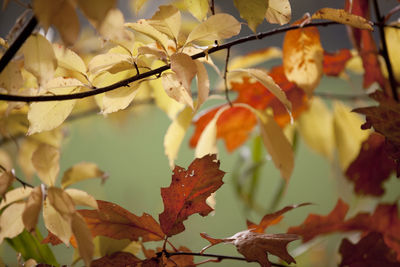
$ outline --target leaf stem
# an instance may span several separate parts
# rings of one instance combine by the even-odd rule
[[[380,37],[382,44],[382,46],[381,53],[385,61],[387,68],[389,79],[389,81],[394,100],[399,101],[399,99],[397,91],[397,83],[395,79],[391,62],[388,53],[386,38],[384,30],[385,25],[384,24],[385,17],[381,16],[379,5],[377,0],[373,0],[376,18],[379,23],[378,26]]]

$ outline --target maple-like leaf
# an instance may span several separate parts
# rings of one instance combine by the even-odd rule
[[[357,158],[351,163],[346,172],[346,177],[355,184],[354,191],[358,194],[380,196],[384,194],[383,184],[396,169],[396,164],[389,156],[385,149],[385,138],[381,135],[376,133],[372,133],[367,140],[363,142],[361,149]]]
[[[373,106],[355,109],[352,111],[366,115],[366,123],[362,125],[362,129],[367,129],[373,127],[375,131],[385,136],[385,148],[391,157],[396,161],[397,165],[397,176],[400,176],[400,115],[400,104],[399,104],[391,98],[387,96],[381,91],[376,91],[369,96],[380,104],[378,106]]]
[[[162,240],[164,236],[159,224],[155,221],[151,215],[145,213],[140,217],[132,213],[113,203],[105,201],[97,200],[99,210],[80,210],[78,211],[84,218],[94,237],[100,235],[109,237],[115,239],[128,239],[136,242],[141,237],[143,242],[150,241],[155,241]]]
[[[174,235],[184,231],[183,221],[193,214],[198,213],[203,216],[208,215],[213,209],[205,203],[206,199],[223,184],[222,179],[225,173],[219,169],[220,162],[216,160],[216,155],[205,155],[204,157],[195,159],[190,165],[187,170],[178,166],[174,167],[171,185],[167,188],[161,188],[161,193],[164,205],[164,210],[159,216],[160,225],[164,233],[168,236]]]
[[[302,204],[287,206],[278,211],[277,211],[273,213],[264,215],[259,224],[256,224],[248,220],[247,221],[247,226],[249,230],[253,232],[264,233],[264,232],[270,225],[274,225],[280,222],[283,218],[283,214],[293,209],[304,206],[309,205],[311,204],[309,203],[302,203]]]
[[[393,267],[400,266],[400,263],[396,261],[392,250],[386,246],[383,239],[382,234],[375,232],[371,232],[355,244],[351,243],[348,239],[343,239],[339,249],[339,251],[342,256],[340,267],[355,267],[368,266]]]
[[[333,53],[332,53],[325,51],[324,50],[323,65],[323,71],[325,75],[332,76],[336,76],[340,75],[345,68],[346,66],[347,61],[351,59],[352,57],[351,52],[347,49],[342,49]]]

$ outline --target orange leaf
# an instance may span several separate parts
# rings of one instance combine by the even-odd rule
[[[341,49],[341,50],[334,52],[336,53],[331,53],[324,51],[323,66],[323,71],[325,75],[332,76],[338,76],[345,69],[347,61],[351,59],[352,56],[350,51],[347,49]]]
[[[264,233],[267,227],[271,226],[269,225],[274,225],[280,222],[283,218],[283,214],[295,208],[301,207],[304,206],[312,204],[310,203],[301,203],[303,204],[287,206],[280,210],[270,214],[267,214],[263,217],[258,225],[248,220],[247,221],[247,226],[249,230],[253,232]]]
[[[171,184],[168,188],[161,188],[161,193],[164,205],[164,210],[159,216],[160,225],[164,233],[168,236],[174,235],[184,231],[183,221],[193,214],[198,213],[203,216],[208,215],[213,209],[205,203],[206,199],[223,184],[222,179],[225,173],[219,169],[220,162],[216,160],[216,154],[212,155],[207,155],[202,158],[198,158],[193,161],[187,170],[178,166],[174,168]]]
[[[100,235],[116,239],[128,239],[136,242],[140,237],[143,242],[150,241],[155,241],[162,240],[164,236],[159,225],[151,215],[145,213],[140,217],[132,213],[113,203],[99,200],[97,201],[99,208],[98,210],[80,210],[78,211],[84,218],[94,237]]]

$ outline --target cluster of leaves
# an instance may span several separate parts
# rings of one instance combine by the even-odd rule
[[[227,151],[233,151],[244,144],[257,127],[260,132],[262,143],[287,185],[293,172],[295,160],[292,143],[283,130],[292,127],[312,149],[333,162],[337,153],[341,169],[354,186],[355,195],[384,196],[383,184],[395,170],[400,175],[399,107],[396,82],[400,80],[399,64],[395,64],[399,49],[399,32],[395,25],[386,25],[386,19],[380,17],[377,0],[374,5],[384,48],[381,56],[372,36],[373,24],[370,20],[370,3],[366,0],[346,0],[344,9],[325,8],[281,28],[285,35],[282,48],[270,47],[231,59],[230,50],[234,45],[256,39],[262,39],[277,32],[268,32],[223,43],[225,39],[237,36],[243,25],[229,13],[215,13],[214,1],[202,0],[188,1],[163,6],[149,19],[126,23],[114,0],[47,1],[32,0],[34,17],[45,30],[53,26],[59,33],[63,43],[52,43],[39,33],[28,34],[17,57],[3,66],[0,75],[1,101],[0,133],[4,138],[18,142],[18,162],[27,181],[36,174],[41,182],[33,187],[16,176],[7,152],[3,151],[3,171],[0,177],[0,193],[3,197],[0,207],[0,242],[17,238],[26,231],[34,233],[42,208],[45,227],[49,232],[43,243],[74,245],[87,266],[195,266],[193,255],[213,257],[203,251],[196,253],[185,247],[176,248],[167,238],[185,231],[184,221],[192,214],[208,215],[213,209],[205,202],[222,184],[223,173],[216,158],[218,139],[224,139]],[[113,203],[97,200],[84,191],[67,187],[84,179],[107,176],[93,163],[78,163],[65,172],[59,188],[55,183],[59,172],[60,149],[64,135],[62,127],[67,118],[98,110],[105,115],[129,109],[136,100],[152,101],[173,120],[165,135],[164,148],[173,172],[171,186],[160,189],[165,208],[157,221],[148,213],[138,216]],[[273,254],[289,264],[295,261],[285,248],[289,243],[300,238],[307,242],[324,233],[358,231],[363,237],[356,245],[344,239],[339,250],[342,255],[341,266],[356,266],[378,262],[383,266],[397,266],[400,261],[399,217],[396,204],[378,204],[373,213],[361,213],[346,219],[349,206],[340,199],[333,211],[326,216],[310,215],[300,226],[289,228],[288,233],[264,234],[267,227],[278,223],[285,212],[309,203],[286,207],[274,213],[265,215],[258,224],[247,221],[248,229],[227,238],[213,238],[205,234],[200,235],[211,243],[208,247],[223,243],[232,243],[245,258],[238,259],[257,262],[262,266],[271,266],[267,254]],[[345,104],[335,100],[332,111],[323,100],[314,95],[323,75],[349,79],[346,70],[364,70],[363,87],[380,86],[371,96],[380,106],[358,108],[353,111],[366,115],[366,123]],[[289,0],[250,1],[234,0],[234,5],[253,32],[266,19],[269,23],[286,24],[292,19]],[[346,24],[355,50],[342,49],[332,53],[324,51],[317,25]],[[90,49],[78,37],[80,29],[77,7],[98,32],[104,48]],[[195,115],[215,91],[210,89],[209,72],[212,68],[221,78],[225,94],[224,103]],[[193,122],[195,129],[189,143],[195,150],[195,159],[186,170],[174,164],[186,132]],[[214,62],[212,53],[226,49],[227,53],[223,73]],[[254,67],[274,58],[280,58],[283,63],[268,70]],[[156,250],[146,249],[142,244],[148,241],[163,241],[162,247]],[[190,12],[197,21],[193,27],[183,22],[183,12]],[[110,251],[101,251],[100,246],[111,239],[118,240]],[[53,259],[35,258],[40,262],[57,265]],[[134,5],[138,11],[146,1],[135,0]],[[237,92],[236,100],[230,101],[229,90]],[[0,39],[0,45],[12,48],[7,40]],[[79,210],[75,207],[85,205],[94,210]],[[11,188],[17,179],[24,187]],[[137,258],[138,248],[143,251],[144,259]],[[218,255],[216,262],[231,257]],[[196,79],[197,91],[191,90]],[[373,126],[374,131],[365,131]]]

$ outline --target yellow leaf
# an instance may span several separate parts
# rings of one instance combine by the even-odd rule
[[[294,168],[294,156],[291,144],[286,137],[280,127],[276,122],[271,114],[265,113],[255,112],[258,116],[262,139],[265,147],[268,152],[271,156],[273,162],[276,168],[280,170],[282,178],[288,182],[290,178]]]
[[[139,91],[140,85],[139,83],[132,83],[128,85],[130,86],[124,86],[108,92],[106,92],[103,98],[103,108],[102,112],[103,114],[107,114],[118,111],[118,110],[122,110],[129,106],[129,105],[133,100]]]
[[[92,196],[86,192],[84,191],[72,188],[68,188],[70,189],[65,189],[65,191],[64,192],[68,194],[71,198],[75,206],[86,206],[91,207],[95,209],[98,209],[98,205],[96,199]]]
[[[240,14],[240,17],[246,20],[250,29],[255,33],[256,33],[256,29],[258,25],[260,25],[263,21],[264,20],[268,5],[269,4],[267,3],[272,1],[258,0],[254,0],[250,1],[246,0],[234,0],[234,4],[235,6],[238,10]]]
[[[311,96],[313,91],[317,86],[323,73],[323,50],[320,42],[320,38],[318,30],[316,27],[307,27],[287,32],[284,39],[283,48],[283,65],[285,74],[288,80],[295,83],[300,87],[305,90],[308,96]]]
[[[24,84],[22,75],[20,69],[15,61],[10,61],[0,74],[0,88],[3,88],[9,92],[14,92],[20,89],[23,85]]]
[[[46,144],[40,144],[33,154],[32,157],[32,161],[33,165],[36,170],[39,177],[42,182],[49,186],[54,185],[56,179],[59,172],[59,161],[60,153],[58,149],[50,145]]]
[[[339,162],[342,170],[346,170],[350,164],[358,155],[363,141],[365,141],[369,135],[370,131],[361,129],[361,126],[364,122],[358,114],[351,112],[350,108],[342,103],[337,101],[333,103],[334,111],[333,115],[335,139],[339,157]]]
[[[200,24],[196,27],[190,33],[187,38],[186,43],[189,43],[194,41],[209,40],[217,40],[226,39],[232,37],[240,33],[241,28],[241,24],[232,16],[228,14],[220,13],[215,15],[211,16],[205,21]]]
[[[53,49],[58,62],[58,67],[61,67],[70,70],[78,72],[82,74],[86,74],[86,66],[84,62],[79,55],[77,55],[74,51],[59,44],[53,44]]]
[[[161,79],[155,79],[157,80],[152,80],[149,82],[151,86],[153,89],[153,96],[155,100],[156,105],[167,114],[167,115],[170,119],[174,119],[177,113],[184,108],[184,104],[180,103],[169,97],[163,87]]]
[[[298,127],[299,131],[305,142],[309,147],[318,153],[332,161],[335,144],[335,140],[333,126],[333,116],[331,112],[320,98],[314,96],[308,110],[302,113],[298,120]]]
[[[32,190],[32,188],[28,187],[19,187],[17,188],[7,192],[5,195],[5,197],[1,200],[0,205],[0,209],[2,209],[8,205],[9,205],[15,202],[22,200],[26,198],[31,194]]]
[[[10,156],[8,152],[4,149],[0,149],[0,165],[4,167],[7,170],[11,170],[13,167],[13,160]]]
[[[167,95],[175,100],[180,103],[185,104],[194,109],[192,96],[191,95],[191,91],[184,87],[175,73],[164,73],[161,77],[162,84]]]
[[[3,197],[4,197],[4,195],[12,184],[15,178],[14,174],[10,171],[3,171],[0,176],[0,196]]]
[[[186,107],[173,121],[169,127],[164,137],[164,147],[165,153],[169,160],[169,164],[172,170],[174,167],[174,162],[177,157],[180,146],[183,140],[185,134],[191,123],[193,116],[193,111],[190,107]]]
[[[27,180],[31,180],[33,176],[35,173],[35,169],[31,160],[33,154],[39,145],[39,144],[40,143],[30,139],[24,139],[19,146],[18,156],[17,161],[18,159],[18,163],[22,170]]]
[[[207,71],[205,67],[200,61],[196,60],[193,62],[195,62],[197,69],[197,86],[198,94],[197,99],[196,110],[198,110],[201,106],[207,99],[209,95],[210,83]]]
[[[58,101],[34,102],[30,105],[30,108],[28,114],[28,119],[30,123],[30,126],[27,134],[30,135],[44,131],[51,130],[61,125],[71,112],[76,102],[76,98],[72,100]],[[46,88],[48,88],[48,92],[54,95],[59,95],[68,94],[72,93],[78,89],[83,84],[81,82],[75,79],[71,78],[65,78],[59,77],[52,80],[46,84]]]
[[[89,72],[93,74],[97,74],[97,73],[105,71],[109,71],[112,73],[116,73],[125,70],[133,68],[132,59],[133,58],[129,55],[123,54],[109,53],[105,53],[107,54],[101,54],[96,56],[92,58],[88,65]],[[112,69],[112,71],[109,70]]]
[[[372,22],[360,16],[349,13],[342,9],[326,8],[322,8],[316,12],[312,15],[312,19],[323,19],[330,20],[343,24],[349,25],[356,28],[368,30],[373,31]]]
[[[155,28],[159,31],[163,33],[177,41],[179,33],[181,26],[181,15],[178,9],[170,4],[166,6],[159,6],[159,9],[148,22]]]
[[[116,6],[116,0],[78,0],[77,2],[84,15],[97,27],[101,24],[106,17],[108,12]]]
[[[62,216],[50,203],[49,199],[47,197],[44,202],[43,209],[43,216],[45,225],[48,231],[49,231],[58,237],[64,244],[69,245],[69,241],[72,235],[71,222],[71,216]]]
[[[388,51],[389,56],[394,74],[394,75],[396,79],[400,84],[400,30],[392,27],[385,27],[385,34]],[[397,26],[399,26],[398,23]]]
[[[45,143],[51,145],[55,147],[60,148],[61,145],[64,137],[64,133],[62,129],[60,127],[49,131],[47,131],[32,135],[27,138],[27,139],[35,141],[39,144],[40,143]]]
[[[43,196],[42,195],[42,190],[41,186],[38,186],[34,188],[29,196],[25,206],[25,208],[22,214],[22,219],[25,227],[29,232],[33,232],[38,222],[40,212],[42,205]]]
[[[163,33],[162,33],[155,28],[149,24],[149,22],[143,19],[142,19],[135,23],[125,23],[125,26],[145,35],[156,41],[163,47],[165,51],[167,51],[168,45],[168,36]]]
[[[217,136],[217,122],[220,116],[223,112],[229,108],[229,106],[224,106],[218,110],[214,117],[207,125],[199,138],[199,140],[195,149],[195,156],[196,158],[200,158],[206,155],[211,154],[216,154],[218,153],[217,144],[216,146]]]
[[[72,218],[71,225],[72,231],[76,239],[78,246],[79,253],[82,258],[84,261],[86,266],[90,266],[90,264],[92,260],[94,252],[94,245],[92,236],[91,232],[86,223],[83,217],[78,213],[73,213]]]
[[[46,38],[39,34],[33,34],[27,39],[22,48],[24,54],[25,60],[25,68],[33,74],[37,78],[40,85],[46,84],[49,80],[53,78],[54,72],[57,66],[57,61],[51,44]]]
[[[6,40],[0,37],[0,46],[2,46],[4,48],[8,49],[9,46]],[[5,2],[7,2],[6,0]]]
[[[137,15],[141,8],[145,5],[148,0],[130,0],[130,5],[131,9],[135,15]]]
[[[182,53],[176,53],[171,56],[171,70],[175,72],[178,79],[180,83],[186,90],[190,92],[191,84],[192,81],[197,72],[197,67],[194,61],[189,55]]]
[[[254,51],[249,53],[242,56],[238,56],[233,58],[229,61],[229,68],[233,70],[235,69],[242,68],[246,68],[254,66],[265,62],[272,59],[281,58],[282,56],[282,52],[280,48],[276,47],[268,47],[263,49]]]
[[[24,210],[25,206],[25,202],[16,202],[11,205],[3,211],[0,217],[0,244],[3,242],[4,238],[14,238],[24,230],[24,225],[22,219],[22,214]]]
[[[206,18],[209,8],[209,1],[207,0],[184,0],[185,5],[187,9],[194,17],[200,21],[202,21]]]
[[[100,178],[104,181],[108,176],[106,173],[99,169],[97,165],[95,163],[87,162],[82,162],[77,164],[76,164],[64,172],[63,179],[62,177],[61,184],[62,188],[65,188],[72,184],[88,179],[96,178]]]
[[[128,30],[124,26],[125,21],[124,17],[122,13],[119,9],[111,9],[107,14],[105,18],[98,29],[98,31],[105,39],[125,46],[129,43],[133,42],[134,38],[133,34],[130,34]],[[129,48],[132,45],[128,45]]]
[[[279,24],[281,25],[286,24],[290,21],[291,17],[291,8],[289,0],[269,0],[268,3],[268,7],[265,16],[268,22],[273,23]]]
[[[72,199],[63,189],[56,187],[52,186],[48,188],[47,193],[47,198],[49,199],[49,203],[63,216],[70,216],[76,211],[75,208],[74,203]]]

